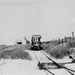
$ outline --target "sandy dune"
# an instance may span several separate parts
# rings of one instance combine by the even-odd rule
[[[12,59],[1,59],[0,62],[0,75],[46,75],[46,74],[43,70],[39,70],[37,64],[38,62],[35,57],[34,52],[35,51],[28,51],[26,52],[30,52],[29,53],[33,59],[34,60],[28,60],[16,59],[10,60]],[[70,75],[66,70],[62,69],[56,69],[58,70],[51,69],[50,71],[54,73],[56,75]],[[41,62],[46,61],[47,61],[49,60],[38,51],[36,52],[35,53]],[[54,58],[55,61],[59,62],[63,62],[72,61],[68,59],[70,58],[67,57],[61,60],[55,60]],[[71,64],[69,65],[64,65],[67,67],[71,68],[71,69],[75,70],[75,64]]]

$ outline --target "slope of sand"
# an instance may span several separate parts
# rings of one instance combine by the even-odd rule
[[[38,61],[36,60],[35,53],[41,62],[46,61],[44,62],[49,61],[49,60],[38,51],[33,52],[35,51],[28,51],[26,52],[30,52],[29,53],[33,60],[28,60],[16,59],[10,60],[12,59],[1,59],[0,62],[0,75],[46,75],[46,74],[43,70],[39,70],[37,65]],[[66,70],[62,69],[56,69],[58,70],[51,69],[50,71],[54,73],[56,74],[54,75],[70,75]],[[58,62],[66,62],[64,61],[68,62],[66,61],[72,61],[67,57],[61,60],[59,59],[60,60],[55,60],[54,58],[54,60]],[[67,67],[71,68],[71,69],[75,70],[75,64],[71,64],[69,65],[64,65]]]

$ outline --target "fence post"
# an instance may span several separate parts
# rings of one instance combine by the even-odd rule
[[[74,48],[74,32],[72,32],[72,36],[73,46]]]
[[[58,38],[58,43],[60,46],[60,38]]]

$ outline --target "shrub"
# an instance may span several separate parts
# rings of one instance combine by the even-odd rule
[[[63,57],[68,55],[72,52],[70,50],[66,45],[65,47],[60,45],[56,46],[55,46],[51,48],[51,46],[49,49],[49,47],[44,51],[47,53],[51,56],[58,59],[59,58],[63,58]]]
[[[47,44],[43,44],[42,48],[43,46],[43,50],[45,50],[53,48],[55,45],[51,43]]]
[[[26,44],[25,46],[27,50],[31,50],[31,44]]]
[[[0,53],[0,58],[7,59],[7,58],[16,59],[26,59],[31,60],[31,56],[30,58],[29,53],[24,51],[25,50],[18,49],[14,49],[12,50],[7,50]]]

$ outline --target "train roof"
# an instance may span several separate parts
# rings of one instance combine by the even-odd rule
[[[35,37],[41,38],[41,35],[33,35],[32,38],[37,38]]]

